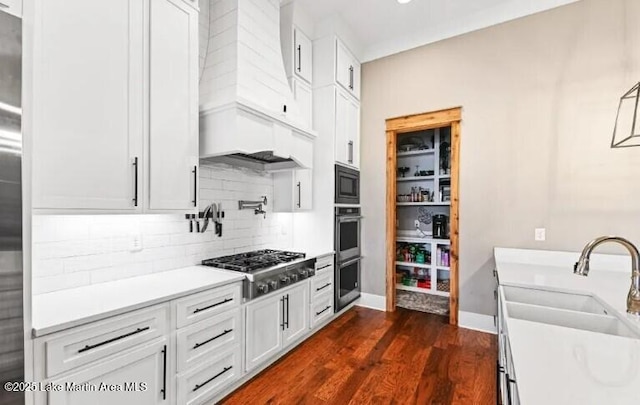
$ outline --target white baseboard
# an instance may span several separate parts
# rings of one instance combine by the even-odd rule
[[[493,316],[476,313],[471,312],[459,311],[458,322],[458,326],[462,328],[484,332],[493,334],[497,334]]]
[[[386,296],[365,293],[361,293],[360,298],[356,301],[356,305],[359,306],[377,310],[382,311],[386,311]]]

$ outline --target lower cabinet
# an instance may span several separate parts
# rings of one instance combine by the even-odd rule
[[[182,374],[178,375],[177,384],[177,403],[180,405],[191,405],[208,403],[212,403],[211,398],[221,390],[239,378],[242,374],[241,365],[241,353],[240,346],[236,346],[217,356],[211,356],[212,360],[208,362],[201,364]]]
[[[309,301],[309,281],[305,280],[288,289],[284,290],[273,296],[253,301],[246,305],[245,371],[249,371],[255,368],[306,334],[309,323],[308,313]]]
[[[49,392],[47,404],[52,405],[84,405],[88,404],[97,405],[149,405],[165,403],[170,403],[170,394],[166,371],[167,367],[167,340],[163,338],[130,352],[99,363],[67,376],[49,381],[53,385],[63,385],[63,390]]]
[[[501,287],[498,287],[498,320],[497,324],[498,336],[498,360],[496,366],[496,383],[498,384],[497,397],[497,403],[504,405],[520,405],[514,365],[513,362],[506,323],[504,319],[503,300],[503,292]]]

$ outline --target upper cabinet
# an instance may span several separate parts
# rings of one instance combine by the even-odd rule
[[[16,16],[18,17],[22,17],[22,0],[0,0],[0,10]]]
[[[360,97],[360,64],[340,39],[336,39],[336,76],[334,80],[357,99]]]
[[[32,62],[25,60],[25,72],[32,72],[30,96],[33,111],[25,113],[26,131],[31,134],[33,163],[33,207],[37,210],[71,211],[80,210],[112,212],[141,212],[151,209],[167,210],[193,208],[197,159],[197,62],[197,10],[181,0],[116,0],[108,2],[87,2],[83,0],[35,0],[24,22],[34,28],[25,32],[25,53],[33,55]]]
[[[360,141],[359,122],[359,116],[360,110],[359,103],[343,90],[339,88],[336,90],[335,119],[335,160],[340,163],[356,167],[359,167],[359,145]]]
[[[312,55],[313,53],[312,42],[299,28],[295,27],[293,29],[294,45],[294,73],[299,77],[309,83],[312,81]]]
[[[198,156],[198,42],[193,39],[198,37],[198,11],[181,0],[153,0],[151,4],[150,50],[149,163],[149,208],[155,210],[189,209],[197,206]]]
[[[347,46],[340,38],[335,35],[328,35],[318,39],[313,42],[314,52],[313,59],[315,68],[313,74],[314,87],[323,87],[329,85],[336,84],[340,86],[358,101],[360,99],[361,67],[360,63]]]
[[[34,5],[33,32],[33,105],[32,128],[33,158],[33,204],[35,208],[62,209],[96,209],[137,211],[143,205],[139,187],[142,177],[142,163],[144,120],[144,3],[137,0],[117,0],[109,2],[88,2],[84,0],[37,0]],[[25,22],[33,16],[25,16]]]

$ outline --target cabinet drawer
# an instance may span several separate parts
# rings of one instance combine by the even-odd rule
[[[241,283],[234,284],[214,289],[180,299],[175,302],[176,308],[176,316],[177,328],[181,328],[185,326],[216,315],[236,307],[239,307],[241,303]]]
[[[311,278],[311,301],[314,302],[316,301],[316,297],[324,294],[329,292],[329,295],[333,295],[333,276],[334,276],[332,271],[324,271]]]
[[[168,332],[170,312],[169,305],[165,304],[137,311],[124,315],[93,323],[37,339],[36,344],[35,361],[45,365],[45,377],[50,377],[122,352],[135,346],[164,335]]]
[[[227,386],[238,379],[241,375],[240,356],[240,346],[237,346],[232,349],[222,354],[212,361],[198,366],[187,372],[178,375],[177,380],[177,404],[191,405],[207,403],[211,403],[211,398],[217,394]]]
[[[241,313],[240,307],[213,317],[209,318],[180,330],[177,333],[177,359],[178,357],[177,370],[179,373],[187,370],[197,364],[209,359],[218,353],[241,343]]]
[[[322,323],[333,315],[333,303],[334,299],[333,294],[325,294],[315,299],[314,300],[310,308],[310,320],[311,318],[310,327],[312,329],[316,326]]]
[[[327,255],[329,256],[320,257],[316,259],[315,268],[316,272],[318,272],[323,271],[328,269],[334,265],[334,255]]]

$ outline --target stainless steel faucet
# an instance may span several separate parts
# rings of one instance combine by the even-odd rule
[[[631,284],[627,299],[627,312],[636,315],[640,315],[640,253],[635,245],[625,238],[614,236],[603,236],[595,239],[588,243],[584,248],[578,260],[574,266],[574,274],[588,276],[589,270],[589,260],[591,254],[596,247],[604,243],[611,242],[619,243],[629,251],[632,261],[632,269]]]

